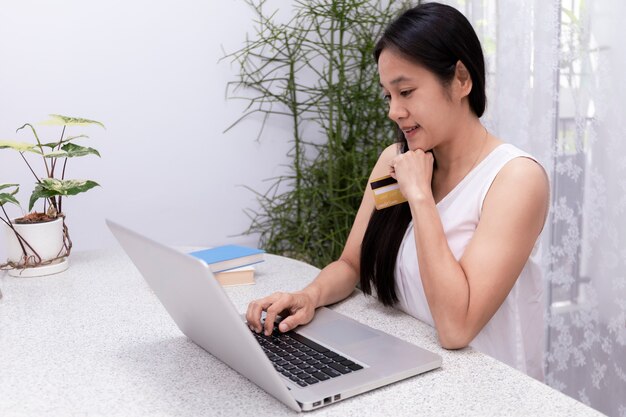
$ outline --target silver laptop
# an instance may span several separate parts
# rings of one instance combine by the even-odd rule
[[[312,410],[409,377],[440,367],[442,360],[440,356],[365,325],[326,308],[319,308],[312,322],[286,334],[275,333],[271,336],[257,335],[250,330],[220,285],[204,262],[181,252],[153,241],[107,219],[107,224],[119,242],[182,332],[195,343],[222,361],[292,409],[298,411]]]

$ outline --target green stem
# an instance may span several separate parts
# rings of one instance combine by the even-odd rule
[[[57,145],[52,149],[60,150],[66,128],[66,125],[64,125],[62,131],[61,136]],[[54,173],[56,165],[56,163],[58,158],[52,158],[51,165],[51,173],[50,178],[54,178]]]
[[[62,213],[62,196],[58,196],[58,201],[53,196],[52,199],[57,201],[55,207],[57,209],[57,213]],[[63,142],[64,134],[66,130],[67,125],[64,125],[62,131],[56,150],[60,150]],[[64,160],[61,180],[63,180],[65,175],[65,171],[67,160],[67,156]],[[53,158],[52,178],[54,178],[54,169],[56,166],[58,158]]]
[[[289,61],[289,75],[287,87],[287,91],[289,91],[289,107],[293,123],[294,151],[294,161],[293,165],[295,172],[295,190],[300,190],[302,179],[302,155],[301,140],[299,128],[300,127],[299,116],[299,106],[296,88],[296,81],[295,62],[293,58]],[[296,223],[301,225],[302,217],[302,201],[298,198],[296,201]],[[285,32],[285,37],[286,49],[289,49],[289,41],[288,36]]]
[[[345,39],[346,23],[347,5],[339,0],[339,7],[343,8],[336,12],[341,14],[338,16],[339,24],[339,34],[338,51],[339,59],[338,63],[337,86],[335,90],[336,94],[334,95],[337,112],[337,122],[334,134],[331,139],[334,143],[335,152],[338,153],[338,157],[333,158],[333,161],[342,163],[341,159],[344,154],[343,149],[343,141],[349,141],[350,135],[345,138],[343,136],[343,114],[344,110],[343,95],[343,91],[347,91],[346,72]],[[340,216],[333,216],[334,230],[341,230]],[[345,185],[339,182],[342,178],[333,178],[333,188],[338,187],[340,190]],[[341,166],[334,167],[340,172]]]
[[[326,81],[329,92],[329,96],[331,103],[328,107],[328,127],[326,132],[328,139],[328,159],[330,166],[327,172],[327,177],[328,185],[333,184],[335,153],[333,139],[335,128],[335,106],[332,104],[337,95],[334,88],[334,76],[335,68],[334,64],[335,56],[335,20],[333,14],[336,8],[336,0],[333,0],[330,21],[330,26],[329,30],[330,36],[330,40],[328,44],[328,72]],[[334,196],[334,193],[331,186],[329,186],[329,199],[332,200]]]
[[[64,180],[65,176],[66,166],[68,158],[65,158],[63,164],[61,179],[62,180]],[[58,198],[58,212],[61,213],[62,213],[62,195],[59,195]]]

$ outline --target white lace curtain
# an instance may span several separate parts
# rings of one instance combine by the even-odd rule
[[[544,164],[551,178],[552,195],[551,216],[542,237],[547,297],[546,383],[607,415],[626,417],[626,82],[624,76],[626,65],[626,44],[622,29],[626,22],[626,2],[619,0],[453,0],[445,2],[462,11],[474,25],[482,41],[488,63],[489,104],[484,121],[496,135],[534,154]]]

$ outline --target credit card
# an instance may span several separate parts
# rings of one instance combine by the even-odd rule
[[[402,203],[407,201],[400,191],[397,181],[391,176],[387,175],[373,180],[370,185],[374,195],[375,205],[376,209],[379,210]]]

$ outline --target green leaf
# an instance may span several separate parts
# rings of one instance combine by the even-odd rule
[[[0,184],[0,190],[1,190],[13,187],[15,188],[12,192],[8,193],[0,193],[0,206],[2,206],[7,203],[11,203],[16,205],[18,206],[20,205],[18,201],[15,197],[13,197],[19,190],[19,185],[17,184]]]
[[[7,203],[11,203],[16,205],[18,206],[20,205],[16,198],[14,197],[10,194],[6,193],[0,193],[0,206],[2,206]]]
[[[60,141],[42,144],[41,146],[46,147],[53,149],[57,147],[61,144],[66,143],[79,138],[89,138],[89,136],[85,135],[76,135],[78,136],[74,136],[68,137]]]
[[[61,115],[54,114],[50,114],[51,119],[44,121],[38,124],[45,125],[70,126],[83,126],[96,124],[104,128],[106,127],[100,122],[93,120],[81,118],[65,116]]]
[[[92,154],[96,155],[100,158],[100,155],[98,151],[92,148],[84,147],[70,143],[66,143],[60,150],[54,151],[49,153],[44,156],[47,158],[67,158],[80,157]]]
[[[62,150],[56,150],[58,151],[53,151],[48,153],[43,157],[47,158],[61,158],[68,157],[67,152],[66,152]]]
[[[41,154],[41,151],[37,149],[36,145],[31,144],[31,143],[11,141],[7,140],[0,140],[0,149],[12,149],[21,152],[32,152],[37,154]]]
[[[96,182],[89,180],[78,180],[74,179],[64,180],[45,178],[36,186],[31,195],[29,203],[29,211],[31,211],[36,201],[42,198],[48,198],[56,196],[65,196],[74,195],[85,192],[94,187],[99,186]]]
[[[16,187],[16,190],[12,193],[10,194],[16,194],[19,189],[19,184],[0,184],[0,190],[12,187]]]

